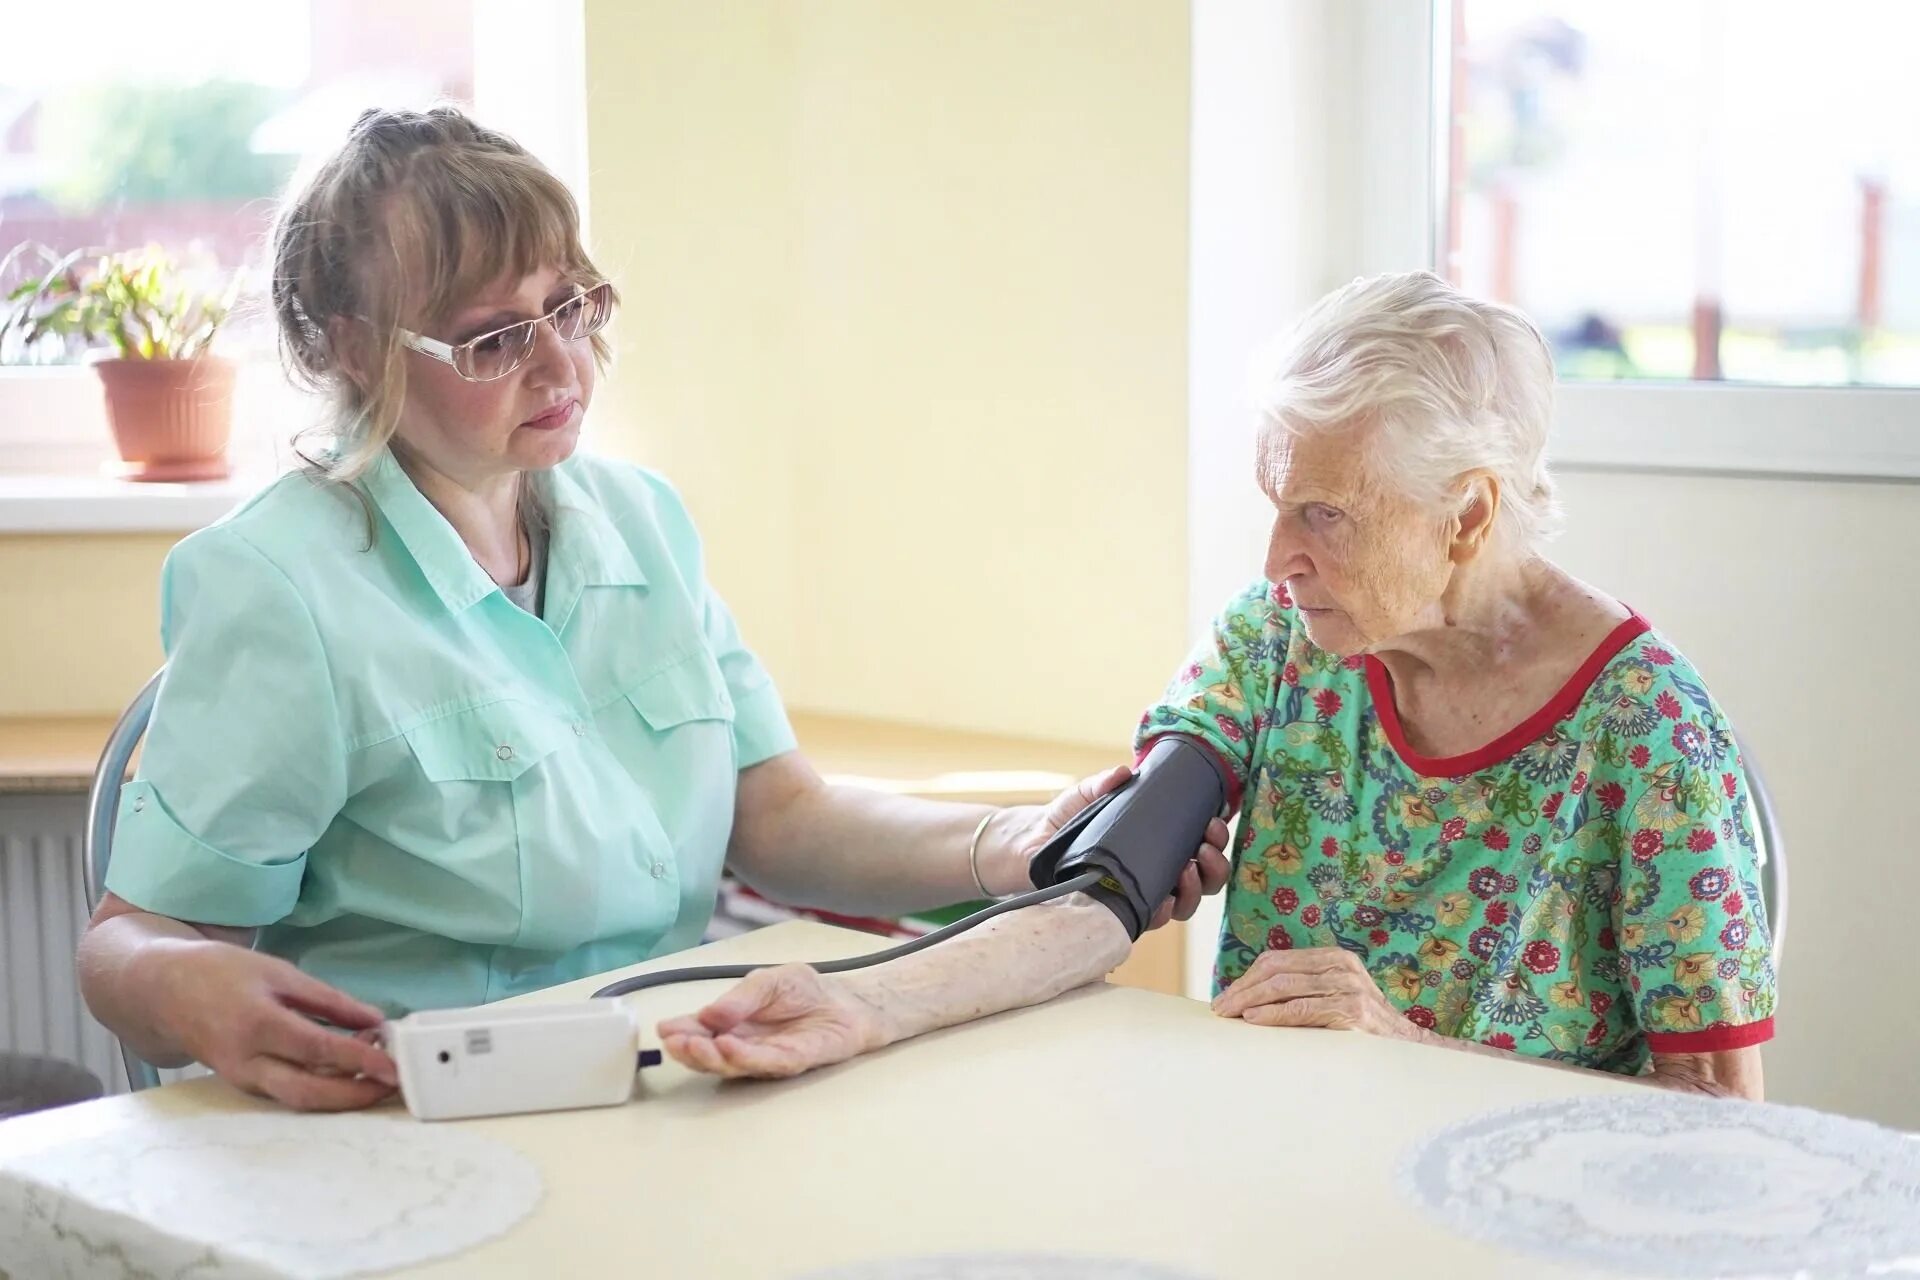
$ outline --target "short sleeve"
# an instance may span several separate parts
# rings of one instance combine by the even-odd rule
[[[1210,749],[1234,780],[1230,801],[1236,809],[1251,769],[1261,710],[1277,679],[1277,664],[1289,644],[1286,618],[1273,599],[1272,588],[1263,582],[1235,597],[1215,619],[1156,702],[1143,714],[1134,739],[1137,756],[1143,757],[1155,740],[1172,734],[1190,737]]]
[[[1760,892],[1759,856],[1745,774],[1727,724],[1691,672],[1662,670],[1635,710],[1620,716],[1613,765],[1602,764],[1592,781],[1601,804],[1617,809],[1621,843],[1620,901],[1616,911],[1616,929],[1640,1026],[1653,1053],[1711,1053],[1756,1045],[1772,1037],[1775,990],[1770,937]]]
[[[185,540],[168,558],[162,576],[162,633],[167,662],[135,778],[121,791],[106,888],[142,909],[197,923],[244,927],[269,925],[288,915],[298,898],[307,852],[346,802],[345,750],[326,656],[307,605],[280,569],[230,527],[217,526]]]
[[[735,618],[705,575],[703,554],[698,533],[676,490],[656,473],[644,472],[655,493],[670,551],[698,610],[705,640],[722,673],[735,708],[734,733],[738,767],[742,769],[796,749],[797,741],[771,676],[744,642]]]

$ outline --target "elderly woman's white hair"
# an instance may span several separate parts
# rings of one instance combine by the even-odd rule
[[[1470,297],[1428,271],[1360,278],[1320,300],[1255,367],[1255,405],[1271,422],[1293,433],[1373,428],[1369,460],[1375,481],[1394,486],[1416,500],[1438,503],[1448,498],[1457,476],[1483,468],[1501,481],[1502,508],[1497,532],[1523,549],[1534,549],[1557,532],[1560,514],[1544,455],[1555,381],[1551,355],[1538,329],[1516,310]]]

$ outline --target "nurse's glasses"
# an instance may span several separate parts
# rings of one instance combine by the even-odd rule
[[[604,327],[612,315],[615,300],[610,282],[599,282],[566,299],[544,315],[482,334],[454,346],[405,329],[396,330],[407,347],[449,365],[465,380],[484,383],[507,376],[525,363],[534,349],[539,324],[550,323],[560,338],[571,341],[588,337]]]

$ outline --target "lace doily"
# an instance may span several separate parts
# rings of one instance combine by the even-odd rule
[[[251,1280],[255,1277],[338,1278],[380,1271],[450,1256],[503,1233],[533,1210],[543,1191],[539,1171],[511,1147],[454,1128],[367,1116],[260,1114],[151,1121],[0,1162],[0,1274],[72,1278],[191,1275],[194,1280]]]
[[[1409,1150],[1400,1169],[1403,1188],[1452,1230],[1506,1247],[1554,1258],[1658,1275],[1851,1276],[1920,1270],[1920,1141],[1873,1124],[1800,1108],[1649,1093],[1645,1096],[1571,1099],[1494,1112],[1448,1127]]]

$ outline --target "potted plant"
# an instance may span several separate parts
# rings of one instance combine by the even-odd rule
[[[153,481],[211,480],[227,477],[235,366],[210,352],[207,347],[231,310],[241,277],[237,274],[219,291],[197,290],[163,251],[152,249],[104,255],[85,250],[66,255],[42,276],[17,284],[7,295],[8,311],[0,323],[0,343],[10,338],[23,348],[78,340],[90,347],[111,349],[112,356],[94,362],[103,386],[109,422],[120,458],[117,473],[129,479]]]

